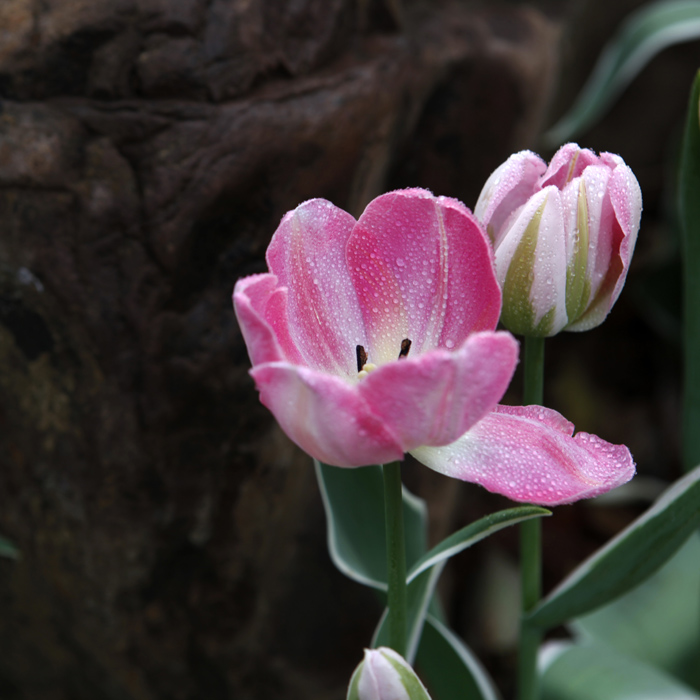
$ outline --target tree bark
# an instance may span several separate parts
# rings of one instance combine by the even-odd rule
[[[558,28],[536,11],[516,7],[480,13],[456,3],[394,3],[324,0],[246,2],[219,0],[49,0],[4,0],[0,13],[0,478],[0,533],[16,543],[21,557],[0,560],[0,695],[8,700],[147,700],[340,698],[379,613],[374,597],[333,570],[325,551],[325,526],[310,461],[289,442],[259,402],[248,372],[249,360],[229,302],[236,278],[265,270],[264,251],[282,215],[305,199],[322,196],[358,215],[370,199],[391,187],[423,186],[473,205],[486,175],[512,151],[528,145],[537,131],[552,82]]]

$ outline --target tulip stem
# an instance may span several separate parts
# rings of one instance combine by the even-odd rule
[[[684,390],[683,413],[683,467],[688,471],[700,464],[700,370],[700,202],[697,197],[700,184],[700,127],[699,114],[700,92],[700,70],[696,75],[692,90],[681,157],[679,188],[679,210],[682,234],[684,275]]]
[[[401,462],[395,462],[383,465],[387,563],[388,601],[389,646],[402,656],[406,656],[407,632],[407,603],[406,564],[401,473]]]
[[[520,624],[518,667],[518,676],[519,700],[539,700],[539,681],[537,673],[537,656],[542,636],[540,629],[526,623],[524,616],[539,602],[541,595],[541,520],[537,518],[520,523],[521,561],[521,605],[523,617]],[[524,337],[524,386],[523,405],[543,404],[544,361],[544,338],[534,337]]]

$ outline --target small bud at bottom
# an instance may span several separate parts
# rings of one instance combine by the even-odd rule
[[[347,700],[431,700],[425,688],[411,667],[401,656],[391,649],[384,647],[372,650],[365,650],[365,657],[353,673],[347,695]]]

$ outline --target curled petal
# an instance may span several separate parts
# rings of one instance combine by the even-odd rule
[[[503,289],[503,306],[502,321],[507,328],[515,333],[544,337],[556,334],[566,325],[566,259],[565,238],[561,234],[564,224],[561,194],[555,187],[549,187],[534,195],[520,211],[495,252],[498,279]]]
[[[355,348],[357,344],[366,345],[363,317],[347,266],[345,251],[348,239],[356,223],[352,216],[324,199],[314,199],[306,202],[284,216],[267,250],[267,261],[271,272],[279,278],[279,286],[288,288],[287,312],[292,341],[307,366],[340,375],[352,376],[356,374]]]
[[[260,400],[273,414],[286,434],[309,455],[329,465],[345,467],[385,463],[402,459],[403,451],[395,436],[371,410],[355,386],[337,377],[287,363],[279,362],[255,366],[250,372],[260,392]]]
[[[612,172],[604,166],[589,166],[580,177],[583,183],[588,219],[587,225],[588,265],[586,276],[590,282],[591,298],[595,295],[600,287],[610,265],[610,259],[614,253],[611,232],[614,222],[615,214],[608,195],[608,190]]]
[[[563,208],[567,262],[567,274],[566,306],[568,319],[578,319],[587,308],[598,290],[608,270],[612,253],[611,232],[615,215],[606,192],[611,171],[603,165],[591,165],[585,169],[581,176],[574,178],[561,192]]]
[[[598,163],[599,159],[594,152],[588,149],[581,149],[576,143],[567,143],[560,148],[552,158],[540,183],[541,188],[553,185],[562,190],[571,180],[580,176],[587,167]]]
[[[485,234],[472,214],[457,200],[434,196],[426,190],[412,189],[388,193],[373,200],[360,218],[348,242],[347,259],[363,313],[369,344],[375,354],[368,359],[377,364],[396,360],[402,339],[410,338],[414,354],[441,347],[449,349],[459,347],[470,332],[495,328],[500,310],[500,291],[493,271],[492,254]]]
[[[537,183],[547,167],[544,161],[532,151],[522,151],[509,157],[507,161],[494,171],[485,183],[474,210],[475,217],[485,225],[494,245],[499,245],[498,234],[503,231],[506,220],[518,209],[538,190]]]
[[[617,164],[609,179],[605,199],[604,210],[609,212],[609,229],[606,233],[608,249],[610,253],[609,264],[592,300],[586,312],[566,329],[574,331],[588,330],[600,324],[608,314],[622,291],[636,243],[641,218],[642,206],[641,190],[637,180],[631,170],[619,157],[603,154],[607,160]]]
[[[405,452],[421,445],[445,445],[455,441],[496,406],[507,388],[517,363],[518,344],[508,332],[480,332],[470,336],[458,350],[451,352],[439,349],[416,357],[390,363],[378,368],[361,381],[358,388],[375,415],[381,416],[384,423],[400,441]]]
[[[613,445],[593,435],[581,432],[573,436],[573,426],[555,411],[537,406],[517,407],[499,406],[457,441],[445,447],[422,447],[411,452],[416,458],[430,468],[452,477],[479,484],[490,490],[517,501],[550,506],[564,504],[599,495],[627,482],[636,472],[630,452],[625,446]]]
[[[627,267],[632,256],[636,242],[642,213],[642,196],[639,184],[631,169],[621,161],[613,172],[609,184],[610,199],[618,222],[622,230],[624,236],[619,252]]]
[[[267,306],[277,286],[277,278],[273,275],[268,273],[248,277],[238,280],[234,288],[233,299],[235,313],[245,341],[252,364],[280,361],[285,358],[273,329],[265,318]]]

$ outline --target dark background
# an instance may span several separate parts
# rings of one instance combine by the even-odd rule
[[[364,0],[1,0],[0,15],[0,532],[17,544],[20,559],[0,559],[0,697],[4,700],[339,700],[380,612],[373,595],[334,571],[325,550],[325,523],[310,460],[291,444],[258,401],[229,298],[236,278],[264,270],[264,251],[282,215],[305,199],[324,196],[357,216],[369,200],[389,188],[423,186],[473,205],[488,174],[514,150],[538,147],[542,131],[571,104],[605,42],[639,1],[463,2]],[[564,334],[547,344],[546,402],[586,430],[631,447],[641,474],[670,480],[679,475],[679,245],[672,221],[674,163],[689,87],[698,63],[698,44],[667,49],[645,69],[599,126],[578,138],[581,145],[621,153],[641,181],[645,207],[637,251],[623,295],[604,325],[584,334]],[[516,556],[514,533],[505,533],[455,560],[441,586],[452,624],[487,662],[505,693],[509,693]],[[606,508],[580,504],[558,508],[545,527],[545,584],[550,586],[637,513],[640,506]],[[503,499],[408,463],[405,480],[430,503],[432,540],[506,503]],[[518,402],[517,379],[507,400]]]

